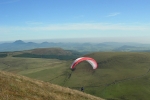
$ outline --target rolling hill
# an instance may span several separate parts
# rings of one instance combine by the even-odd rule
[[[33,79],[35,80],[22,76],[16,75],[11,73],[0,71],[0,100],[104,100],[102,99],[88,94],[78,91],[63,87],[56,85],[41,81],[37,80]]]
[[[0,70],[7,71],[14,73],[23,75],[31,78],[36,79],[66,87],[73,89],[79,90],[83,86],[85,89],[85,93],[86,93],[100,97],[101,97],[108,100],[149,100],[150,96],[150,84],[150,53],[148,52],[96,52],[88,54],[83,56],[88,56],[93,58],[97,61],[98,65],[98,69],[94,70],[92,68],[89,63],[85,62],[81,63],[79,63],[74,71],[69,70],[71,65],[73,61],[74,60],[66,60],[38,58],[34,58],[14,57],[10,55],[9,56],[0,58]],[[17,52],[17,54],[21,53],[23,52]],[[71,77],[68,76],[71,74]]]
[[[95,43],[77,43],[67,42],[69,43],[61,42],[44,42],[40,43],[30,42],[25,42],[21,40],[17,40],[13,42],[0,43],[0,52],[9,52],[16,51],[29,50],[39,48],[62,48],[66,50],[75,50],[81,52],[91,52],[104,51],[102,52],[111,51],[141,51],[150,50],[150,44],[133,43],[128,43],[127,41],[127,43],[111,42]]]
[[[54,59],[67,60],[74,59],[81,56],[83,54],[81,53],[76,51],[70,50],[65,50],[61,48],[39,48],[37,49],[30,50],[24,51],[22,52],[24,53],[14,54],[13,53],[13,57],[21,57],[36,58],[43,58]]]

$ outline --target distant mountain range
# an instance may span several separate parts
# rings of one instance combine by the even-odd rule
[[[38,48],[50,48],[57,47],[62,48],[68,50],[74,50],[82,52],[91,52],[95,51],[93,52],[100,51],[148,51],[146,52],[150,51],[150,44],[131,43],[125,43],[111,42],[95,43],[64,43],[60,42],[56,43],[52,42],[45,42],[39,43],[29,42],[25,42],[21,40],[17,40],[17,41],[10,43],[1,43],[0,46],[0,52],[17,51],[28,50]]]

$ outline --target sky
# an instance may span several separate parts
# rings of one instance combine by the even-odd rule
[[[150,0],[0,0],[0,41],[5,41],[26,40],[24,41],[31,40],[46,40],[52,41],[57,40],[61,41],[76,42],[74,41],[81,42],[131,42],[146,43],[150,43],[150,8],[149,3],[150,5]]]

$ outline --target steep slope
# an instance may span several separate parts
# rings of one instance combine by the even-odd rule
[[[62,87],[48,83],[42,82],[44,81],[35,80],[22,76],[16,75],[9,73],[5,73],[7,72],[0,71],[0,100],[103,100],[101,99],[88,94],[83,93],[79,91],[74,90],[67,88]]]

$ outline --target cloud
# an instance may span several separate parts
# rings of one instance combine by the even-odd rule
[[[119,12],[114,12],[116,13],[111,13],[105,17],[111,17],[116,16],[120,14]]]
[[[150,34],[150,25],[148,24],[131,24],[120,23],[116,24],[108,23],[67,23],[65,24],[54,24],[43,26],[45,25],[39,26],[35,25],[29,26],[13,26],[5,27],[0,26],[0,34],[2,37],[0,38],[1,42],[3,40],[9,40],[24,39],[28,40],[31,39],[37,39],[56,38],[69,38],[76,37],[85,38],[89,37],[92,38],[96,36],[97,37],[133,37],[131,40],[135,40],[138,39],[134,37],[138,37],[141,37],[141,41],[146,41],[144,37],[150,37],[149,32]],[[106,39],[109,40],[109,39],[110,38]],[[94,40],[97,41],[99,41],[98,40]],[[142,37],[143,35],[143,39]],[[103,39],[105,38],[101,38]],[[102,39],[98,39],[100,40]],[[127,38],[126,40],[128,40]]]
[[[150,33],[150,25],[129,25],[122,23],[124,24],[118,23],[120,24],[103,23],[69,23],[65,24],[55,24],[44,26],[39,25],[41,26],[39,26],[35,25],[34,27],[34,25],[29,27],[30,26],[23,26],[25,27],[20,26],[4,27],[0,27],[0,33],[5,32],[3,33],[7,33],[8,31],[12,32],[10,31],[70,31],[70,30],[72,31],[77,30],[86,31],[90,30],[88,31],[92,30],[103,31],[112,31],[110,30],[115,31],[147,31],[145,32],[149,31]],[[35,24],[37,24],[36,22]]]
[[[133,26],[133,25],[131,26],[119,24],[115,24],[103,23],[74,23],[70,24],[58,24],[50,25],[43,27],[25,27],[22,29],[36,30],[34,31],[45,30],[57,30],[55,31],[60,30],[125,30],[123,31],[128,30],[136,30],[141,31],[150,30],[149,27],[150,26]]]
[[[26,23],[25,21],[26,24],[31,25],[42,25],[44,23],[40,22],[27,21]]]

